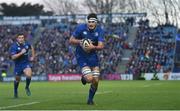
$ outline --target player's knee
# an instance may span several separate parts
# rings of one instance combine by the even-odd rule
[[[27,73],[26,76],[27,78],[31,78],[32,74],[31,73]]]
[[[99,81],[99,78],[95,78],[92,80],[96,83],[100,82]]]
[[[85,77],[87,82],[90,83],[93,81],[93,76],[92,75],[88,75],[86,76]]]
[[[20,82],[20,76],[16,76],[15,79],[17,82]]]
[[[93,79],[92,84],[96,86],[98,86],[99,80],[99,78],[93,77]]]
[[[92,71],[93,75],[93,82],[91,82],[95,85],[98,85],[100,72],[99,71],[98,67],[97,69],[95,69]]]

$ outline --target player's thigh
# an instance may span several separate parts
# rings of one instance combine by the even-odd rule
[[[19,68],[15,68],[14,71],[14,75],[15,77],[18,76],[20,77],[23,73],[23,69],[18,67]]]
[[[29,67],[28,67],[23,70],[24,74],[28,77],[31,77],[32,75],[32,69]]]
[[[82,73],[83,75],[86,79],[87,80],[90,82],[93,80],[93,75],[90,67],[88,66],[86,66],[82,68]]]
[[[100,74],[100,68],[97,66],[93,67],[92,68],[92,73],[94,78],[99,78]]]
[[[88,62],[87,62],[90,67],[99,67],[99,61],[97,55],[93,54],[95,55],[91,55],[88,59]]]
[[[76,54],[76,56],[77,62],[81,69],[84,67],[88,66],[88,62],[86,56],[78,54]]]

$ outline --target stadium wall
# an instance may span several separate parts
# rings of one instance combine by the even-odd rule
[[[39,76],[32,76],[31,80],[34,81],[47,81],[47,79],[48,81],[47,76],[41,76],[43,75]],[[14,81],[14,76],[6,76],[8,77],[3,77],[2,81],[3,79],[3,82],[9,82]],[[24,76],[22,76],[21,79],[21,81],[26,81],[26,77]]]
[[[43,76],[44,75],[38,76],[32,76],[32,81],[56,81],[54,82],[59,81],[74,81],[78,80],[78,82],[81,78],[81,74],[48,74],[46,77],[45,75]],[[104,80],[133,80],[133,75],[131,74],[106,74],[105,77],[101,78]],[[3,77],[3,82],[9,82],[14,81],[14,76],[6,76],[8,77]],[[26,79],[25,75],[24,77],[23,75],[21,78],[21,81],[25,81]]]
[[[55,81],[53,82],[60,81],[73,81],[80,80],[81,78],[81,74],[48,74],[47,76],[43,75],[39,76],[34,76],[32,77],[32,81]],[[133,74],[106,74],[105,77],[102,78],[105,80],[133,80]],[[180,73],[157,73],[156,75],[159,81],[160,80],[180,80]],[[152,80],[155,74],[153,73],[145,73],[144,76],[145,80]],[[14,76],[6,76],[8,77],[3,77],[3,82],[9,82],[14,81]],[[21,77],[21,81],[25,81],[27,77],[23,76]]]
[[[80,80],[81,78],[81,74],[48,74],[48,81],[60,81],[73,80]]]
[[[159,80],[180,80],[180,73],[157,73],[156,75]],[[154,75],[153,73],[145,73],[144,77],[146,81],[147,80],[152,80],[152,79]]]

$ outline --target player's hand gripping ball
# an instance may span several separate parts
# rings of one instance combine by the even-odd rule
[[[83,39],[81,42],[81,47],[82,47],[84,51],[88,52],[90,51],[86,49],[90,46],[91,43],[92,45],[92,41],[89,39]]]

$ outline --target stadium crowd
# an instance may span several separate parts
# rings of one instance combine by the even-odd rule
[[[174,34],[175,28],[169,27],[169,25],[159,25],[158,27],[152,28],[154,27],[149,27],[149,21],[147,20],[145,21],[140,21],[139,23],[139,27],[138,29],[136,38],[134,42],[133,50],[134,50],[131,58],[130,59],[129,63],[127,64],[127,68],[126,73],[131,73],[137,75],[136,77],[144,73],[151,73],[166,72],[171,71],[174,63],[173,58],[174,60],[175,46],[175,36]]]
[[[70,45],[68,41],[74,28],[75,28],[77,24],[75,23],[68,24],[60,23],[60,24],[52,26],[45,27],[45,28],[42,32],[40,38],[38,42],[36,42],[35,47],[37,54],[37,61],[35,64],[34,71],[35,69],[36,74],[55,74],[60,73],[60,74],[64,73],[65,74],[75,73],[79,73],[79,67],[77,67],[77,62],[75,58],[74,52],[75,48],[71,45]],[[105,28],[107,27],[105,25],[104,27],[106,31],[106,41],[105,50],[99,52],[101,64],[102,73],[115,73],[117,69],[118,65],[121,59],[121,57],[123,53],[123,44],[125,41],[127,36],[126,35],[127,31],[123,30],[126,28],[121,28],[126,25],[120,24],[116,25],[112,24],[114,28],[110,30]],[[114,37],[114,34],[116,34],[116,37]],[[114,32],[116,33],[111,33]]]
[[[29,25],[1,25],[0,28],[0,52],[4,52],[0,54],[0,66],[1,68],[5,68],[7,70],[12,69],[13,63],[11,59],[9,57],[9,46],[13,41],[15,39],[15,35],[18,33],[24,33],[27,37],[27,38],[33,45],[35,49],[36,53],[36,58],[32,65],[33,65],[33,73],[37,75],[56,74],[62,74],[79,73],[79,67],[77,67],[77,62],[75,58],[74,52],[75,48],[71,45],[70,45],[68,41],[71,34],[73,30],[77,25],[78,24],[73,22],[71,23],[65,23],[46,24],[43,26],[33,25],[27,24]],[[128,29],[125,24],[126,23],[121,23],[117,24],[109,24],[110,26],[105,25],[101,23],[102,26],[105,30],[105,37],[106,41],[105,50],[99,52],[101,64],[102,73],[104,74],[113,73],[117,73],[118,64],[120,63],[123,52],[123,50],[126,46],[125,42],[127,38]]]
[[[10,44],[14,41],[16,33],[24,33],[29,41],[32,43],[35,48],[36,54],[36,58],[33,64],[33,72],[35,75],[58,74],[65,74],[80,73],[79,67],[77,67],[77,62],[75,58],[74,52],[75,48],[68,42],[70,36],[72,32],[77,25],[77,22],[71,22],[67,23],[54,23],[50,24],[43,23],[43,25],[34,25],[30,24],[24,25],[0,25],[0,69],[10,71],[8,70],[12,69],[13,63],[9,56],[9,52],[8,52]],[[127,65],[127,69],[125,73],[131,73],[137,75],[144,73],[149,73],[166,72],[172,70],[174,54],[175,52],[175,42],[173,32],[174,29],[165,25],[161,25],[155,28],[149,27],[148,20],[144,21],[141,21],[140,20],[136,38],[133,44],[133,53]],[[106,74],[121,73],[118,70],[118,66],[121,60],[123,54],[123,50],[129,48],[126,41],[128,38],[127,34],[129,29],[127,24],[122,22],[117,24],[105,24],[101,23],[101,25],[105,30],[105,40],[106,38],[105,46],[105,50],[99,51],[99,55],[101,63],[101,73]]]

